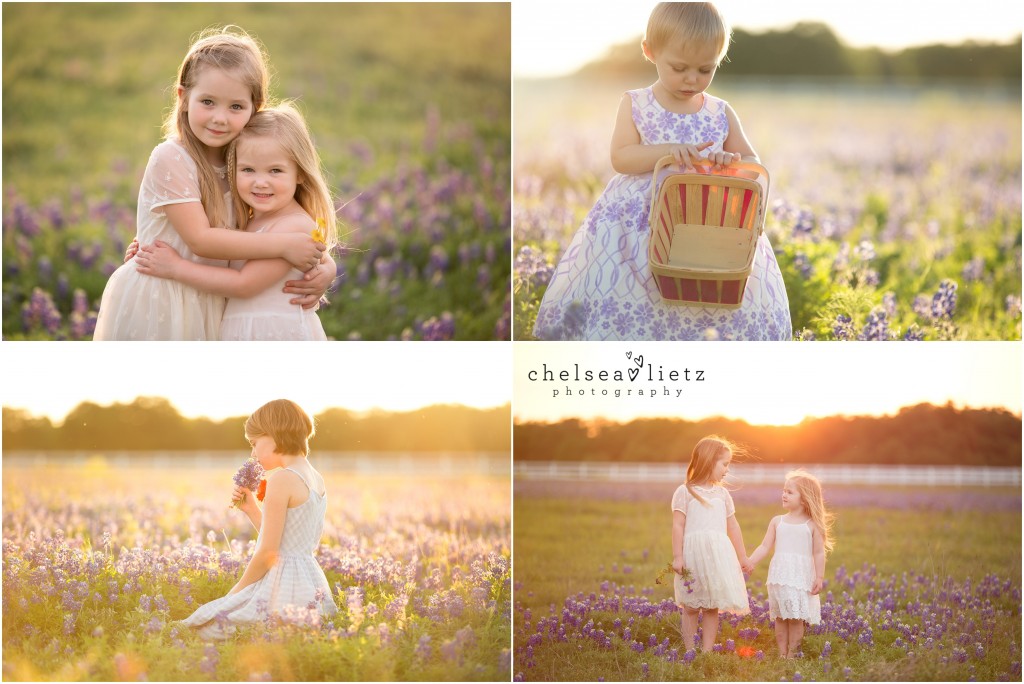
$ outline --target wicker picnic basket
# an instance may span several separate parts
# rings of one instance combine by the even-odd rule
[[[728,168],[758,173],[756,179],[708,173],[670,173],[659,182],[659,174],[675,161],[667,155],[659,160],[654,169],[650,218],[649,265],[663,300],[673,304],[735,309],[741,306],[758,239],[762,232],[768,192],[768,171],[759,164],[746,162],[733,164]],[[698,165],[711,166],[707,161]]]

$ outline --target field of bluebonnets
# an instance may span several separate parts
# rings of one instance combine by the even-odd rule
[[[731,102],[772,179],[766,227],[786,282],[795,338],[825,340],[1020,339],[1021,330],[1021,112],[1019,88],[975,85],[881,86],[776,82],[770,86],[732,81],[721,73],[712,91]],[[514,293],[514,338],[530,340],[537,308],[552,272],[568,241],[612,175],[608,149],[617,103],[623,91],[646,83],[598,84],[569,80],[525,81],[515,82]]]
[[[174,625],[201,604],[225,594],[238,579],[253,549],[255,531],[240,512],[228,508],[232,470],[114,471],[99,458],[75,470],[3,469],[3,679],[7,681],[62,680],[296,681],[509,680],[511,595],[509,479],[503,478],[406,480],[327,472],[328,512],[318,556],[340,611],[332,621],[298,627],[258,626],[222,643],[204,644],[189,628]],[[456,486],[460,496],[447,495]]]
[[[342,275],[320,315],[328,336],[338,339],[509,339],[511,326],[510,269],[510,33],[508,4],[297,4],[213,5],[154,4],[28,5],[5,7],[3,27],[3,334],[5,339],[90,339],[102,288],[134,235],[138,185],[172,95],[175,75],[192,35],[211,25],[237,24],[264,43],[275,75],[273,95],[299,99],[337,196],[345,246],[335,254]],[[456,29],[459,41],[447,38]]]
[[[825,681],[1021,681],[1021,498],[1019,488],[972,489],[826,486],[826,500],[836,516],[834,553],[827,558],[821,625],[807,628],[799,659],[779,660],[766,597],[767,558],[747,580],[751,614],[741,618],[723,617],[714,653],[700,653],[682,644],[670,577],[657,582],[670,560],[672,486],[639,484],[515,482],[515,604],[513,626],[515,680],[636,681],[640,680]],[[779,486],[743,486],[732,493],[748,553],[757,547],[772,516],[781,513]]]

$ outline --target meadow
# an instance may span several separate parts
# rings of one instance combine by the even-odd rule
[[[334,254],[340,276],[320,313],[327,334],[334,339],[509,339],[511,326],[510,262],[511,228],[511,105],[509,5],[498,4],[337,4],[271,3],[252,5],[151,4],[33,4],[5,7],[3,27],[3,335],[5,339],[91,339],[102,288],[134,235],[138,187],[151,149],[161,140],[160,125],[171,104],[176,71],[193,35],[210,26],[237,24],[264,43],[273,70],[273,97],[296,99],[307,119],[336,197],[343,244]],[[457,26],[459,41],[445,38]]]
[[[835,549],[827,560],[821,625],[807,628],[800,659],[779,660],[767,606],[767,559],[757,566],[746,582],[753,611],[745,617],[722,619],[715,653],[701,653],[683,647],[668,566],[670,559],[672,485],[516,481],[515,488],[514,681],[640,681],[888,681],[892,680],[1019,681],[1021,677],[1021,499],[1019,489],[975,489],[836,486],[826,489],[826,499],[835,515]],[[771,517],[780,513],[779,487],[749,485],[732,492],[748,554],[758,546]]]
[[[303,626],[254,626],[221,643],[203,643],[189,628],[174,624],[203,603],[226,594],[240,576],[254,547],[255,531],[241,513],[228,507],[233,469],[114,469],[99,455],[83,467],[5,468],[3,475],[3,680],[8,681],[286,681],[509,680],[511,602],[510,491],[508,478],[373,477],[339,472],[327,474],[328,506],[325,530],[316,556],[328,579],[339,612],[332,620]]]
[[[982,86],[975,84],[875,85],[730,79],[726,64],[711,90],[731,103],[772,179],[765,227],[786,283],[795,340],[950,340],[1019,339],[1021,335],[1021,112],[1019,87]],[[649,84],[561,80],[515,81],[513,324],[515,339],[532,339],[537,309],[561,253],[612,175],[608,149],[617,104],[624,90]]]

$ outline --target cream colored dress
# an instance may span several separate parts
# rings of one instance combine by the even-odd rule
[[[727,533],[727,519],[735,514],[733,501],[728,491],[722,486],[705,487],[693,486],[694,491],[706,501],[706,505],[692,495],[684,484],[676,490],[672,500],[672,510],[684,513],[686,518],[683,546],[683,561],[692,576],[689,589],[680,576],[675,574],[675,599],[677,604],[691,608],[707,608],[737,614],[750,613],[749,601],[740,562]]]
[[[143,275],[138,272],[133,258],[118,268],[110,277],[103,292],[93,340],[215,340],[219,338],[220,324],[226,301],[224,297],[205,293],[173,280]],[[140,187],[137,212],[137,234],[140,245],[148,245],[160,240],[170,245],[181,257],[197,263],[226,267],[227,261],[206,259],[194,254],[166,217],[164,206],[201,201],[196,164],[186,150],[174,139],[161,142],[152,152]],[[230,212],[230,193],[226,193],[225,200]]]
[[[767,583],[770,619],[799,619],[813,625],[821,622],[820,596],[810,593],[815,575],[813,556],[812,524],[809,520],[803,523],[788,523],[780,517],[776,528],[774,554],[769,567]]]

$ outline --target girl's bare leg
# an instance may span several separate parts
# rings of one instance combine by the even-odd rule
[[[705,652],[711,652],[716,642],[719,625],[719,615],[717,609],[704,609],[702,640],[702,647]]]
[[[796,619],[789,621],[788,639],[789,657],[795,657],[800,651],[800,646],[804,633],[805,625],[804,620]]]
[[[684,652],[694,648],[694,640],[698,629],[699,609],[693,609],[682,605],[681,625],[684,647]]]
[[[775,621],[775,634],[780,657],[783,658],[788,658],[788,638],[789,640],[788,620],[777,618]]]

